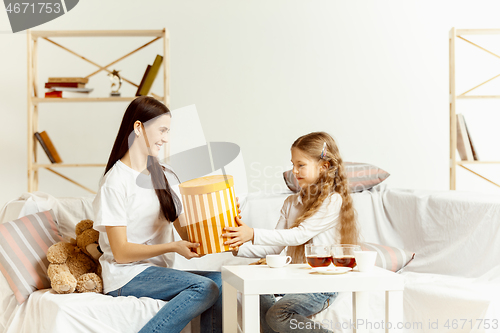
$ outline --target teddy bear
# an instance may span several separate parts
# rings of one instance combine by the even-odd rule
[[[102,292],[101,267],[98,260],[101,254],[98,244],[99,232],[93,229],[93,220],[82,220],[75,226],[76,240],[72,238],[70,243],[64,242],[58,242],[49,247],[47,254],[47,258],[50,263],[47,272],[53,290],[58,293],[64,294],[76,292]]]

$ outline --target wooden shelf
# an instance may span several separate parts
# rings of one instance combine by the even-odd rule
[[[31,35],[33,39],[40,37],[163,37],[165,29],[161,30],[85,30],[63,31],[54,31],[32,30]]]
[[[48,168],[67,167],[105,167],[106,165],[107,164],[98,163],[94,164],[84,163],[73,163],[75,164],[67,163],[61,163],[45,164],[41,164],[35,163],[34,165],[33,163],[33,168]]]
[[[500,161],[457,161],[457,124],[456,103],[458,99],[500,99],[500,95],[465,95],[500,76],[497,75],[476,86],[469,89],[460,95],[456,95],[456,82],[455,44],[457,39],[462,40],[488,53],[500,58],[499,56],[483,47],[472,42],[460,36],[463,35],[491,35],[500,34],[500,29],[459,29],[451,28],[449,36],[449,87],[450,137],[450,186],[450,190],[456,190],[456,170],[458,166],[499,187],[500,185],[483,176],[477,172],[465,166],[471,164],[475,165],[482,164],[500,164]]]
[[[129,102],[135,99],[137,97],[93,97],[71,98],[39,98],[33,97],[32,102],[36,104],[41,103],[55,103],[88,102]]]
[[[500,34],[500,29],[456,29],[456,34],[457,36],[466,35],[489,35]]]
[[[500,99],[500,95],[471,95],[467,96],[467,95],[465,96],[456,96],[456,99]]]
[[[73,98],[42,98],[32,97],[32,103],[35,105],[41,103],[63,103],[86,102],[130,102],[138,96],[134,96],[132,97],[95,97]],[[169,100],[168,96],[166,102],[163,97],[155,96],[156,99],[163,102],[168,106],[170,102],[170,98]]]
[[[456,164],[500,164],[500,161],[456,161]]]
[[[132,102],[137,96],[119,97],[108,97],[56,98],[42,98],[44,95],[39,86],[38,69],[38,51],[40,42],[45,41],[57,46],[84,61],[96,67],[95,71],[84,77],[88,79],[102,71],[112,73],[108,68],[159,40],[163,40],[163,96],[152,93],[153,97],[162,102],[169,108],[170,102],[170,87],[169,83],[170,75],[169,34],[167,29],[155,30],[91,30],[53,31],[33,30],[27,29],[27,63],[28,67],[27,102],[28,107],[27,122],[28,127],[27,134],[27,150],[28,192],[38,191],[38,183],[40,168],[48,171],[64,179],[85,190],[95,194],[95,191],[56,171],[55,168],[92,167],[105,167],[107,164],[97,163],[53,163],[47,164],[37,163],[37,143],[34,132],[38,132],[38,123],[40,104],[65,103],[120,102]],[[59,40],[56,42],[50,39],[52,37],[151,37],[153,39],[110,63],[101,65],[74,51],[62,45]],[[122,76],[123,81],[136,87],[139,85]],[[68,77],[74,75],[74,73],[68,73]],[[51,109],[48,105],[42,108]],[[167,150],[163,150],[166,158]]]

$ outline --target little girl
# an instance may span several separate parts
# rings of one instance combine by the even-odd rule
[[[243,257],[264,257],[268,254],[279,254],[286,246],[293,263],[306,263],[304,244],[358,244],[359,233],[344,166],[337,146],[333,138],[325,132],[314,132],[298,138],[291,147],[293,172],[301,188],[299,193],[289,196],[285,201],[275,230],[249,228],[236,216],[239,227],[225,228],[231,232],[222,235],[233,238],[225,242],[233,248],[233,254]],[[303,323],[303,327],[316,327],[308,317],[327,308],[338,294],[334,293],[287,294],[277,302],[274,295],[262,295],[260,299],[260,309],[261,327],[264,332],[298,332],[297,328],[292,330],[292,323]],[[323,327],[316,332],[332,332]],[[242,244],[251,240],[253,244]]]

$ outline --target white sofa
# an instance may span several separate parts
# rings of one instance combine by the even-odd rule
[[[462,192],[391,189],[382,185],[370,190],[352,194],[357,211],[364,241],[392,246],[416,252],[415,258],[401,273],[405,278],[403,332],[500,332],[500,196],[478,194]],[[116,298],[98,294],[56,295],[49,289],[34,292],[23,305],[19,306],[4,278],[0,274],[0,332],[92,332],[137,332],[165,303],[146,298],[120,297]],[[32,194],[27,193],[6,205],[0,213],[0,223],[34,212],[53,209],[65,236],[70,237],[77,222],[84,218],[92,218],[91,197],[73,198],[55,198],[39,192]],[[244,198],[240,198],[243,220],[251,226],[265,228],[274,228],[283,200],[292,193],[265,194],[253,193]],[[341,293],[330,307],[312,318],[339,332],[352,332],[351,293]],[[180,269],[194,269],[217,270],[224,264],[247,264],[255,259],[234,258],[229,252],[188,261],[181,257],[176,257],[176,267]],[[384,295],[375,293],[370,297],[371,323],[365,323],[370,332],[383,332],[382,320],[384,308]],[[197,331],[196,320],[184,331]]]

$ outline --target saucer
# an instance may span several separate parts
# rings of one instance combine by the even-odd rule
[[[352,270],[352,268],[348,267],[319,267],[317,268],[312,268],[312,269],[315,273],[324,274],[342,274],[347,273],[347,272]]]

